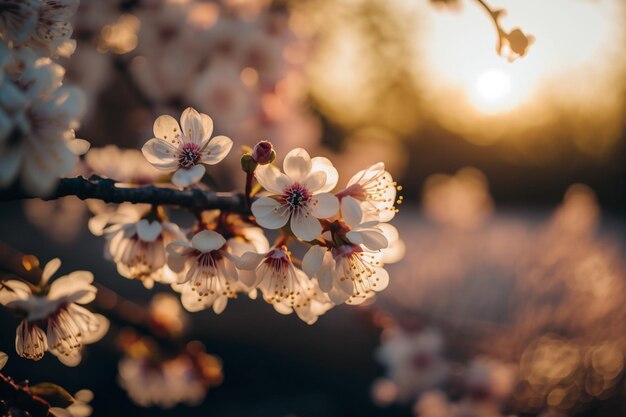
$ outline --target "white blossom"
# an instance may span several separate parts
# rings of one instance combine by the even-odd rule
[[[156,168],[168,172],[174,172],[172,182],[176,185],[184,187],[189,186],[201,180],[205,172],[204,164],[213,165],[219,163],[230,151],[233,144],[232,140],[224,136],[211,137],[213,129],[213,122],[209,116],[198,112],[192,108],[188,108],[182,113],[180,124],[171,116],[163,115],[156,119],[153,128],[155,138],[151,139],[143,146],[142,151],[147,160]]]
[[[303,258],[303,270],[311,277],[317,277],[321,289],[329,294],[330,299],[337,304],[345,302],[352,304],[359,304],[371,297],[377,292],[384,290],[388,285],[389,277],[383,266],[382,260],[383,254],[380,250],[388,247],[388,239],[378,225],[378,221],[374,220],[363,222],[363,213],[356,199],[349,196],[342,198],[341,207],[341,221],[335,222],[338,227],[331,227],[333,235],[331,237],[332,246],[323,247],[319,245],[312,246]]]
[[[297,293],[293,302],[286,300],[273,304],[275,310],[282,314],[290,314],[295,312],[301,320],[310,325],[314,324],[318,318],[332,308],[334,305],[327,296],[320,288],[315,278],[309,280],[304,277],[304,275],[300,274],[300,284],[301,290]]]
[[[49,278],[57,271],[61,264],[60,259],[53,259],[44,268],[40,285],[37,289],[21,281],[15,280],[5,281],[0,292],[0,304],[25,316],[16,331],[16,351],[22,357],[37,360],[41,359],[46,351],[50,351],[68,366],[76,366],[81,360],[81,349],[84,344],[93,343],[102,338],[108,329],[108,320],[102,316],[94,314],[81,305],[89,303],[95,299],[97,288],[92,285],[93,275],[87,271],[77,271],[58,278],[48,285]]]
[[[178,274],[177,284],[182,284],[182,295],[181,300],[184,307],[190,311],[199,311],[211,307],[218,314],[224,310],[228,298],[235,297],[236,293],[235,283],[239,280],[239,274],[234,261],[234,257],[230,252],[226,241],[223,236],[216,232],[208,230],[203,230],[194,235],[191,242],[183,241],[172,242],[168,247],[168,261],[169,268]]]
[[[375,219],[382,222],[388,222],[395,216],[396,210],[395,206],[396,192],[396,185],[390,173],[386,171],[384,163],[380,162],[364,170],[357,172],[349,181],[345,189],[338,193],[338,197],[350,196],[359,201],[362,209],[368,219]]]
[[[107,241],[105,248],[105,257],[112,259],[116,264],[118,273],[127,278],[140,280],[147,288],[151,288],[155,282],[166,283],[171,283],[175,281],[175,275],[168,267],[166,263],[166,247],[169,243],[184,239],[184,235],[176,224],[153,217],[152,219],[149,206],[124,203],[118,206],[113,212],[105,210],[92,218],[89,223],[90,230],[97,235],[104,235]],[[96,207],[92,203],[91,208]]]
[[[0,186],[6,186],[13,182],[19,175],[22,185],[27,191],[36,195],[44,195],[52,191],[59,177],[71,172],[77,162],[77,155],[86,152],[88,144],[85,140],[75,139],[73,130],[83,112],[83,99],[82,92],[75,88],[61,85],[64,69],[47,58],[38,58],[27,50],[14,51],[9,63],[5,65],[5,75],[0,86],[0,166]]]
[[[290,307],[297,305],[298,300],[302,293],[307,291],[308,285],[303,285],[308,282],[308,277],[293,264],[290,253],[285,246],[281,246],[270,249],[267,253],[249,252],[244,253],[240,258],[236,259],[237,266],[241,269],[254,271],[254,275],[250,276],[251,281],[243,282],[250,287],[258,287],[262,292],[265,300],[270,304],[280,303]]]
[[[434,329],[426,329],[419,331],[407,331],[396,326],[385,331],[382,338],[383,343],[377,352],[377,358],[386,368],[387,377],[393,381],[397,388],[398,400],[405,401],[417,398],[424,391],[443,386],[450,374],[450,366],[443,355],[443,339],[440,333]]]
[[[38,17],[39,2],[36,0],[0,0],[0,9],[3,13],[0,13],[0,34],[3,38],[12,40],[13,42],[20,43],[24,42],[29,39],[37,23]]]
[[[145,159],[140,151],[136,149],[121,149],[114,145],[108,145],[101,148],[92,148],[85,156],[85,162],[91,171],[101,177],[113,179],[119,183],[115,185],[119,187],[121,183],[134,184],[147,184],[155,182],[163,173],[155,168],[149,163]]]
[[[266,165],[258,167],[256,171],[256,177],[259,183],[270,193],[271,197],[261,197],[252,204],[252,211],[256,218],[258,224],[269,229],[280,229],[290,221],[291,230],[295,236],[303,240],[308,241],[315,239],[322,233],[322,226],[319,220],[332,217],[337,213],[339,206],[337,198],[328,192],[334,188],[337,182],[338,173],[328,159],[320,157],[311,159],[308,153],[303,148],[296,148],[287,154],[283,163],[284,175],[274,165]]]

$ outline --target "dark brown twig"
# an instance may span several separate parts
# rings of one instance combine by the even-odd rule
[[[42,200],[53,200],[68,196],[75,196],[81,199],[97,199],[109,203],[142,203],[158,205],[168,205],[203,210],[218,209],[243,214],[249,214],[249,209],[242,194],[232,193],[223,193],[194,189],[183,190],[154,186],[148,186],[128,188],[118,187],[115,180],[94,177],[87,179],[81,177],[60,179],[56,189]],[[18,186],[14,186],[8,189],[0,190],[0,201],[8,201],[39,198],[26,192]]]

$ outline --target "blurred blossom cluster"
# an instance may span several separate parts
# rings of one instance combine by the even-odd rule
[[[58,57],[72,55],[76,43],[70,39],[72,28],[70,21],[78,6],[79,1],[48,1],[32,0],[20,2],[7,0],[2,5],[3,12],[0,21],[0,90],[2,97],[0,108],[0,186],[5,187],[12,185],[18,178],[22,186],[33,194],[43,196],[52,192],[58,178],[72,171],[78,160],[77,155],[84,154],[89,147],[89,142],[75,138],[74,131],[84,111],[84,97],[79,89],[62,85],[65,69],[55,62]]]
[[[494,214],[485,177],[475,169],[465,168],[452,176],[437,174],[428,179],[423,189],[423,217],[419,219],[398,216],[407,252],[420,253],[420,257],[408,257],[389,268],[395,279],[379,300],[379,322],[384,326],[378,358],[386,368],[386,378],[375,382],[372,395],[378,403],[413,402],[416,416],[490,416],[514,413],[570,413],[582,411],[594,400],[608,399],[623,389],[624,360],[626,353],[626,339],[616,330],[626,323],[622,300],[626,292],[626,266],[623,260],[624,248],[612,233],[599,228],[600,211],[592,191],[584,185],[574,185],[568,189],[562,203],[547,222],[522,214]]]
[[[76,32],[80,42],[76,55],[68,64],[71,78],[87,91],[90,102],[95,102],[116,77],[123,79],[147,111],[166,111],[179,109],[182,103],[189,104],[203,112],[214,115],[216,126],[230,136],[236,137],[244,144],[252,145],[261,137],[270,137],[275,145],[315,144],[320,134],[315,119],[308,115],[304,107],[305,89],[302,76],[301,65],[307,52],[307,42],[294,34],[289,26],[289,11],[283,6],[270,7],[270,1],[257,0],[251,1],[142,0],[125,5],[120,2],[88,2],[80,8],[75,20]],[[145,120],[140,111],[134,111],[133,122]]]
[[[136,404],[146,407],[155,405],[165,408],[170,408],[180,403],[195,405],[203,400],[209,388],[221,384],[223,377],[221,360],[215,356],[206,353],[203,345],[197,341],[179,343],[187,328],[188,318],[175,296],[165,293],[159,293],[153,297],[149,311],[149,325],[159,337],[171,342],[166,344],[148,335],[142,335],[130,329],[123,330],[118,337],[118,344],[124,354],[118,365],[118,382]]]

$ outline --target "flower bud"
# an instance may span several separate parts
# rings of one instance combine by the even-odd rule
[[[247,154],[242,155],[241,160],[241,166],[243,170],[244,171],[249,174],[252,174],[255,170],[257,166],[258,165],[256,161],[254,160],[252,155],[247,153]]]
[[[534,38],[531,36],[525,34],[518,28],[514,28],[510,33],[505,36],[508,42],[512,52],[516,54],[521,57],[526,54],[531,43],[533,42]]]
[[[276,158],[276,154],[270,141],[259,141],[255,146],[252,153],[252,157],[257,163],[261,165],[265,165],[273,162]]]

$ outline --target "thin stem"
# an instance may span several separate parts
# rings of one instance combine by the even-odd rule
[[[7,377],[0,373],[0,414],[8,416],[27,415],[35,417],[48,417],[50,405],[39,397],[30,392],[27,387],[22,386],[13,381],[11,378]],[[25,412],[25,414],[11,414],[13,408]]]
[[[115,180],[92,177],[88,179],[81,177],[60,179],[57,188],[49,195],[41,199],[48,201],[68,196],[75,196],[81,199],[97,199],[109,203],[121,203],[125,202],[175,206],[201,210],[218,209],[243,214],[249,214],[250,212],[243,195],[235,193],[223,193],[194,189],[181,190],[172,188],[159,187],[155,185],[130,188],[117,187]],[[0,190],[0,201],[7,201],[20,200],[40,197],[28,193],[16,185],[8,189]]]
[[[494,10],[483,0],[473,0],[476,2],[485,10],[491,19],[497,32],[497,44],[496,49],[499,55],[501,53],[503,45],[503,40],[506,35],[506,33],[500,24],[498,19],[502,12],[502,10]]]
[[[244,194],[246,205],[249,209],[251,207],[252,191],[253,182],[254,178],[254,173],[252,172],[248,172],[250,173],[246,173],[245,194]]]

